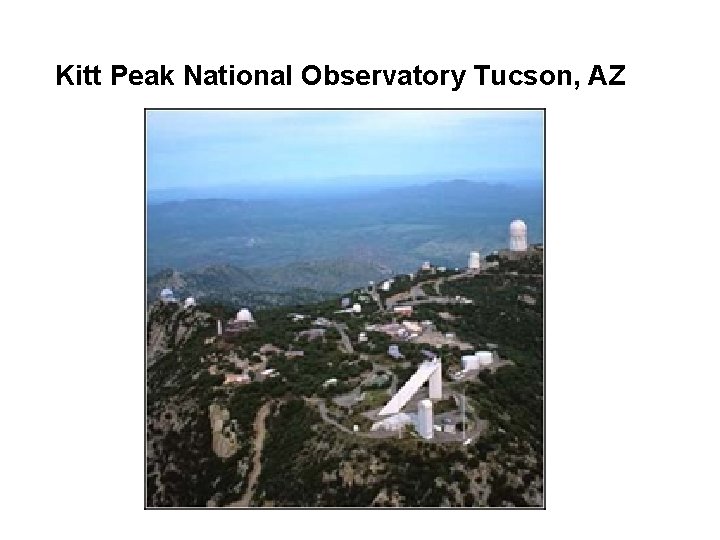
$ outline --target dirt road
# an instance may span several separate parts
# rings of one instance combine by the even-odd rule
[[[243,496],[240,500],[230,504],[231,507],[249,507],[261,470],[261,457],[266,433],[265,426],[266,419],[272,405],[272,400],[264,404],[257,413],[254,423],[254,427],[255,437],[253,443],[254,450],[251,470],[248,477],[247,488]]]

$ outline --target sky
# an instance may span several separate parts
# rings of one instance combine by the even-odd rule
[[[543,111],[359,111],[147,111],[147,185],[149,190],[235,185],[296,186],[328,179],[385,177],[423,175],[428,177],[451,178],[491,177],[495,172],[532,171],[539,175],[543,168]]]

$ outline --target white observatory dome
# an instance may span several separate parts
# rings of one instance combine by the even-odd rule
[[[188,297],[184,302],[184,307],[187,308],[191,307],[196,305],[196,302],[194,298],[192,297]]]
[[[510,226],[510,230],[511,234],[514,233],[526,233],[527,231],[527,227],[524,221],[518,219],[511,222]]]
[[[236,319],[237,321],[242,322],[250,323],[254,322],[254,320],[250,311],[246,308],[242,308],[237,314]]]
[[[165,288],[161,290],[160,295],[161,300],[165,302],[169,302],[174,301],[174,294],[171,288]]]

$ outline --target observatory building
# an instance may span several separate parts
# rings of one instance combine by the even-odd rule
[[[527,227],[523,220],[515,220],[511,222],[509,230],[510,236],[509,249],[516,252],[523,251],[527,251]]]
[[[466,355],[462,356],[461,361],[463,371],[478,370],[482,367],[491,365],[493,361],[493,357],[491,351],[478,351],[473,355]]]
[[[247,308],[243,308],[237,312],[235,321],[239,323],[249,325],[255,322],[251,313]]]
[[[481,262],[480,255],[480,251],[472,251],[469,257],[468,268],[472,270],[480,269]]]
[[[433,436],[433,405],[431,400],[426,399],[418,402],[418,412],[417,431],[420,436],[426,439],[431,439]]]
[[[194,298],[193,297],[189,297],[185,299],[184,304],[184,308],[187,309],[193,306],[196,306],[196,302]]]
[[[242,308],[237,314],[235,318],[227,322],[224,333],[225,336],[236,336],[241,332],[257,326],[250,311],[246,308]],[[220,331],[220,324],[218,327]]]
[[[426,361],[422,363],[411,377],[379,412],[379,416],[384,416],[398,413],[410,400],[424,384],[427,380],[429,385],[429,399],[442,399],[442,365],[440,359],[436,359],[431,361]]]
[[[174,302],[176,301],[172,289],[168,288],[163,288],[160,293],[160,297],[161,301],[166,302]]]

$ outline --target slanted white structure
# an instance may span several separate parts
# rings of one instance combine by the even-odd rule
[[[425,439],[429,439],[433,438],[433,403],[428,399],[418,402],[418,418],[416,427],[419,435]]]
[[[464,371],[477,370],[484,366],[491,365],[493,360],[491,351],[478,351],[473,355],[465,355],[461,357],[461,363]]]
[[[509,249],[512,251],[527,251],[527,227],[523,220],[513,220],[510,225],[510,236]]]
[[[470,269],[479,269],[481,264],[480,253],[479,251],[472,251],[470,254],[469,258],[468,267]]]
[[[416,372],[410,378],[378,413],[381,416],[385,416],[398,413],[427,381],[429,381],[429,395],[430,399],[442,399],[442,365],[440,359],[435,360],[423,362],[418,368]]]
[[[196,302],[194,298],[193,297],[189,297],[185,299],[184,303],[184,307],[185,309],[189,308],[193,306],[196,306]]]

